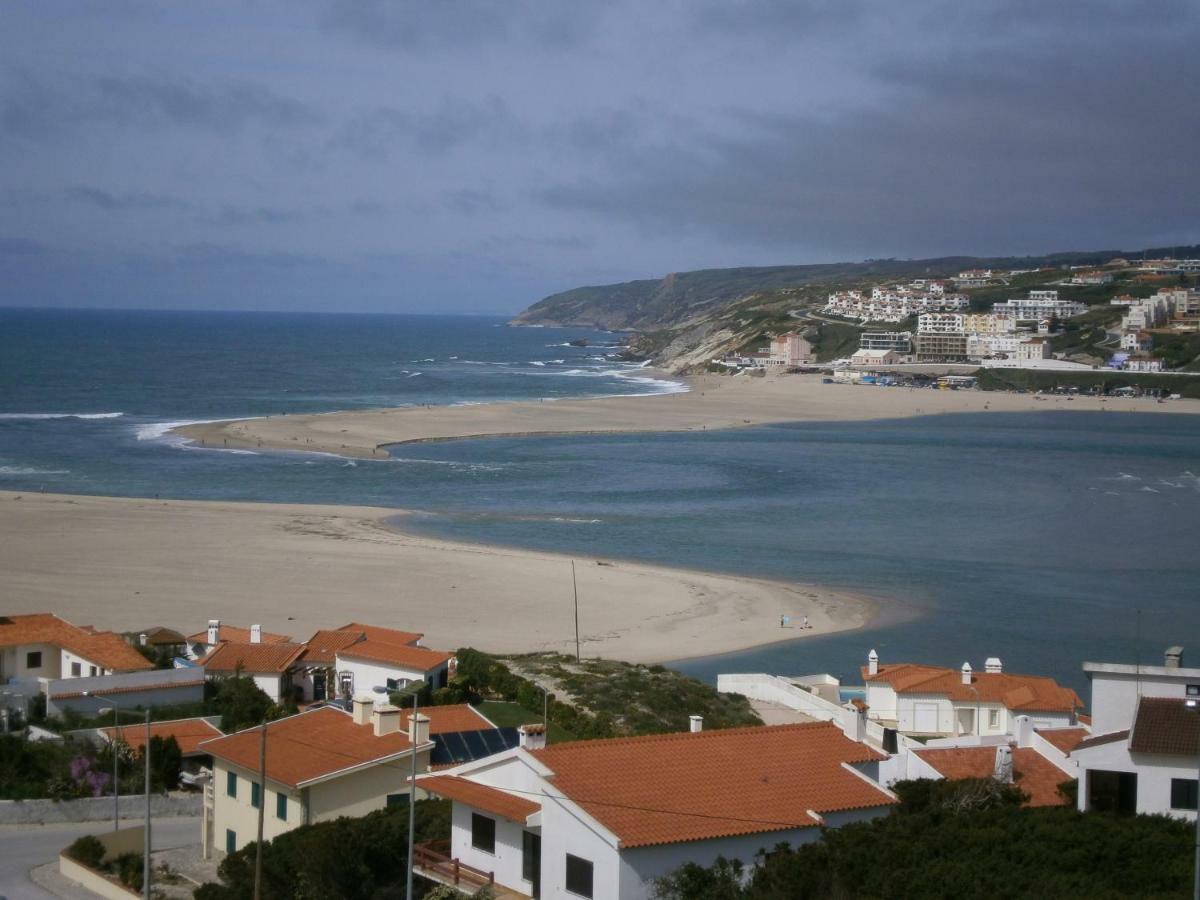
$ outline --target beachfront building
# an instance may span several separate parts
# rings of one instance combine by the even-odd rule
[[[918,334],[956,334],[965,332],[964,323],[965,316],[961,313],[943,312],[931,312],[921,314],[918,318]]]
[[[1052,318],[1065,319],[1087,312],[1087,305],[1076,301],[1059,300],[1057,290],[1036,290],[1029,292],[1027,298],[1014,298],[993,304],[992,309],[993,314],[1010,318],[1018,322],[1037,322]]]
[[[0,685],[12,680],[63,679],[92,677],[151,669],[154,665],[117,633],[76,626],[51,613],[0,616]]]
[[[902,357],[912,352],[912,333],[908,331],[896,332],[863,332],[860,336],[860,350],[893,350]]]
[[[903,362],[904,358],[894,350],[888,349],[859,349],[850,358],[850,366],[857,368],[870,368],[881,366],[897,365]]]
[[[376,706],[370,697],[355,698],[351,713],[329,705],[270,722],[265,728],[266,755],[265,776],[260,773],[260,757],[264,728],[254,727],[198,745],[213,757],[213,778],[205,793],[202,821],[202,845],[205,858],[238,850],[256,839],[259,806],[264,805],[264,839],[269,840],[299,826],[347,816],[361,816],[407,798],[407,780],[415,751],[417,772],[427,771],[433,744],[429,737],[429,719],[420,713],[411,719],[407,731],[401,727],[402,710],[392,706]]]
[[[293,683],[293,668],[304,649],[304,645],[287,642],[265,643],[247,643],[223,641],[208,655],[197,662],[211,680],[239,676],[250,678],[275,703],[297,699]]]
[[[297,660],[294,682],[301,700],[348,699],[358,692],[399,690],[421,681],[436,689],[447,685],[452,653],[419,646],[423,634],[352,622],[337,629],[318,631],[305,645]]]
[[[962,362],[967,360],[967,335],[963,333],[918,333],[915,338],[916,360],[920,362]]]
[[[1013,334],[991,335],[967,334],[967,355],[968,359],[1009,358],[1016,355],[1017,349],[1021,342],[1020,336]]]
[[[869,719],[907,734],[938,736],[995,736],[1012,734],[1019,716],[1027,716],[1035,729],[1076,726],[1076,715],[1083,703],[1075,692],[1047,677],[1004,673],[1000,659],[992,657],[985,662],[985,672],[976,672],[967,661],[959,670],[921,664],[902,663],[881,665],[876,651],[872,650],[862,671],[866,687],[865,705]]]
[[[1018,361],[1026,361],[1050,359],[1052,355],[1050,342],[1046,338],[1036,337],[1017,343],[1015,356]]]
[[[1197,756],[1200,751],[1200,669],[1183,667],[1183,648],[1176,646],[1166,649],[1162,666],[1084,662],[1083,669],[1091,683],[1092,737],[1076,746],[1069,754],[1079,767],[1078,809],[1090,810],[1132,813],[1160,813],[1186,819],[1195,818],[1197,802]]]
[[[709,865],[719,856],[751,863],[760,850],[785,841],[795,846],[818,839],[822,830],[887,814],[896,799],[871,777],[884,755],[846,737],[836,725],[821,723],[702,731],[696,716],[692,732],[576,742],[543,748],[537,734],[526,734],[526,743],[510,752],[418,779],[420,788],[453,801],[450,866],[438,847],[421,847],[415,857],[421,873],[443,883],[450,868],[526,896],[639,899],[652,897],[654,880],[687,862]]]
[[[1017,330],[1016,321],[1010,317],[991,313],[969,313],[963,315],[962,329],[965,333],[975,335],[1010,335]]]
[[[1165,368],[1164,360],[1147,356],[1134,356],[1127,359],[1121,367],[1127,371],[1149,373],[1163,372]]]
[[[810,365],[816,360],[811,344],[797,332],[790,332],[785,334],[773,336],[770,346],[770,359],[772,364],[792,368]]]
[[[187,657],[192,660],[198,660],[208,655],[222,642],[249,643],[261,643],[270,644],[291,642],[291,637],[263,631],[261,625],[255,624],[247,628],[223,624],[219,619],[209,619],[206,630],[187,636]]]
[[[1148,332],[1142,331],[1131,331],[1122,335],[1121,342],[1121,349],[1135,353],[1147,353],[1153,348],[1153,341],[1152,337]]]

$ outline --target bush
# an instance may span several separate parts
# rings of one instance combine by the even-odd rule
[[[111,864],[112,869],[121,882],[135,891],[141,891],[144,883],[144,865],[142,853],[129,852],[116,857]]]
[[[64,852],[70,858],[81,864],[94,869],[101,869],[106,851],[104,846],[98,838],[92,835],[85,835],[76,839]]]

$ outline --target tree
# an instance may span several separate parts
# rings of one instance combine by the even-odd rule
[[[266,693],[259,689],[251,678],[238,674],[232,677],[222,679],[217,682],[211,708],[222,717],[222,730],[227,734],[279,718],[286,714],[286,709],[275,704]]]
[[[180,748],[174,736],[163,737],[156,735],[150,739],[151,785],[153,790],[165,792],[177,788],[182,768],[182,756]],[[139,755],[144,772],[144,746]]]

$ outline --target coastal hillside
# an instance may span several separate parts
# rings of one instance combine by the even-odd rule
[[[915,278],[948,278],[967,269],[1045,270],[1044,278],[1023,279],[1022,289],[1056,277],[1072,266],[1100,265],[1116,257],[1135,259],[1151,257],[1200,255],[1200,246],[1123,251],[1109,250],[1058,253],[1032,257],[944,257],[919,260],[877,259],[846,263],[697,270],[617,284],[579,287],[545,297],[510,320],[512,325],[583,326],[630,332],[629,355],[680,373],[701,369],[712,356],[754,345],[767,332],[796,328],[806,332],[817,345],[821,358],[832,358],[857,341],[857,331],[814,315],[830,291],[863,288],[885,281]]]

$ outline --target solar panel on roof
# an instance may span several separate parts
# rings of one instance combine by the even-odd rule
[[[480,759],[490,754],[480,732],[461,732],[460,734],[467,746],[472,759]]]
[[[460,732],[445,732],[431,736],[435,746],[431,755],[431,765],[458,764],[476,760],[519,746],[519,736],[516,729],[512,727],[499,729],[483,729]]]

